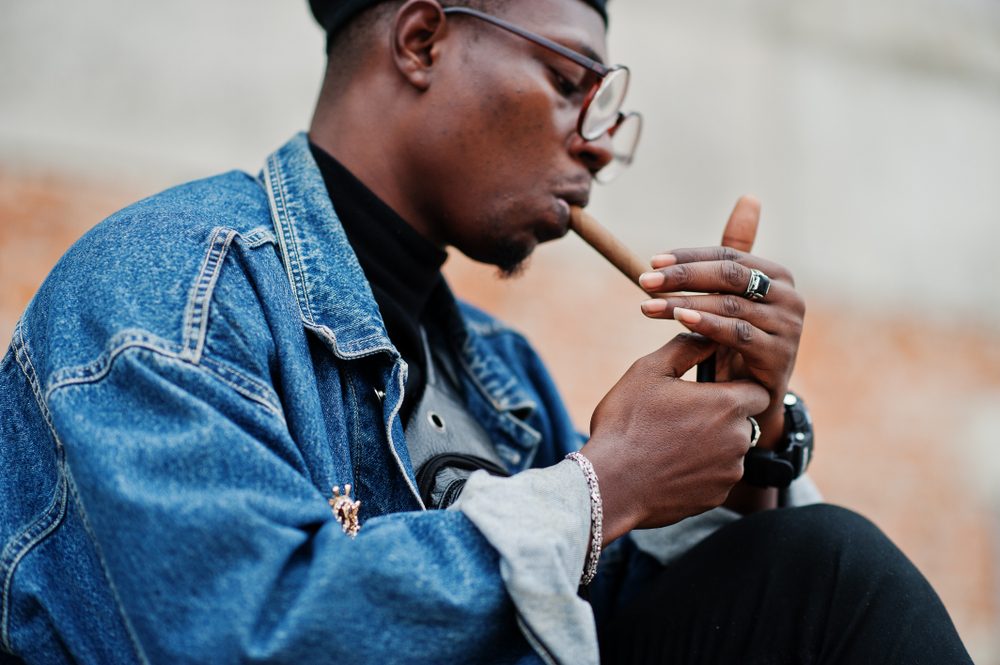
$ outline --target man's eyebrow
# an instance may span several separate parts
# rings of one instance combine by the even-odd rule
[[[594,49],[584,42],[571,37],[561,36],[551,34],[537,33],[541,36],[565,48],[569,49],[594,61],[602,65],[605,65],[604,59]]]
[[[593,49],[585,43],[572,40],[553,40],[591,59],[600,64],[605,64],[603,58]]]

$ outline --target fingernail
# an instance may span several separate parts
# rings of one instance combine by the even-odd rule
[[[693,325],[699,323],[703,316],[697,311],[684,308],[677,308],[675,307],[673,311],[674,319],[686,325]]]
[[[641,308],[644,314],[649,315],[661,314],[667,309],[667,301],[662,299],[652,299],[646,301],[641,304]]]
[[[676,256],[672,254],[659,254],[654,256],[653,256],[650,262],[653,268],[661,268],[675,265],[677,262]]]
[[[642,287],[648,289],[656,288],[661,286],[665,283],[665,278],[663,274],[659,272],[645,272],[639,278],[639,282]]]

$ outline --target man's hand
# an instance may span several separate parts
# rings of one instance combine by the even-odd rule
[[[655,352],[638,360],[600,402],[591,418],[591,439],[582,451],[592,463],[599,478],[604,508],[604,539],[610,542],[633,528],[649,528],[670,524],[720,505],[743,474],[743,457],[749,449],[751,430],[747,417],[767,409],[769,392],[751,380],[706,385],[680,379],[683,374],[716,351],[716,344],[698,335],[681,334]]]
[[[781,265],[747,253],[752,242],[760,212],[760,204],[752,197],[744,197],[738,202],[728,225],[723,242],[731,246],[676,250],[656,257],[652,263],[654,271],[643,275],[640,283],[651,295],[668,294],[643,303],[643,312],[647,317],[665,319],[674,318],[691,330],[716,342],[721,346],[717,359],[716,380],[753,379],[766,388],[772,398],[769,407],[759,418],[763,433],[760,445],[767,448],[776,445],[783,428],[783,399],[794,367],[802,331],[805,309],[804,301],[795,289],[791,273]],[[763,301],[755,302],[743,297],[750,281],[752,268],[759,270],[771,279],[770,290]],[[676,291],[696,292],[695,295],[672,295]]]

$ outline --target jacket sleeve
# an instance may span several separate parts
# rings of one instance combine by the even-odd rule
[[[498,553],[463,513],[454,510],[394,514],[367,520],[356,539],[345,535],[305,468],[280,413],[253,402],[207,368],[149,348],[127,348],[84,380],[63,382],[46,395],[55,432],[65,447],[73,488],[131,631],[148,662],[277,663],[375,662],[538,662],[517,628],[515,612],[501,580]]]

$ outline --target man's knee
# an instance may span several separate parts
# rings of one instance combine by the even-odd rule
[[[866,518],[848,509],[828,504],[816,504],[802,507],[781,509],[759,513],[747,518],[747,526],[766,532],[771,557],[782,551],[784,556],[801,561],[814,562],[875,557],[879,558],[899,554],[897,549],[879,528]]]
[[[826,547],[840,545],[881,545],[887,542],[887,538],[881,530],[865,517],[849,509],[829,504],[815,504],[808,506],[778,510],[774,513],[781,523],[784,531],[807,545]]]
[[[868,590],[884,586],[887,582],[890,586],[912,579],[915,583],[922,579],[910,561],[883,532],[868,519],[848,509],[827,504],[816,505],[771,511],[771,556],[784,568],[808,571],[811,578],[819,570],[830,576],[827,581],[836,580],[841,587]]]

